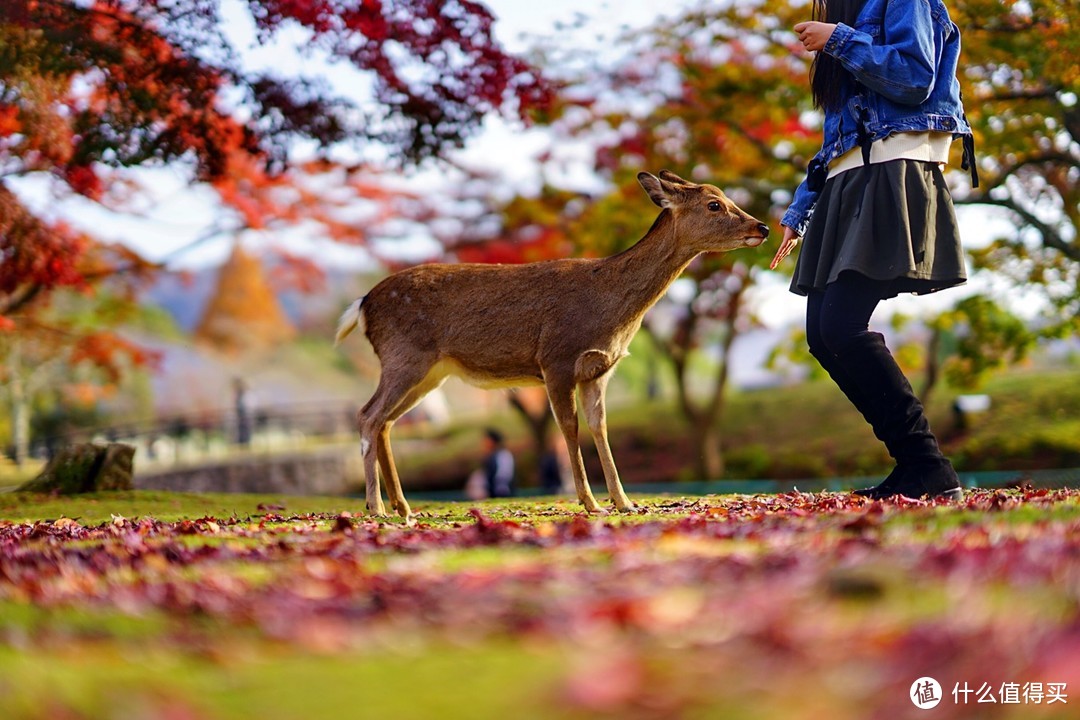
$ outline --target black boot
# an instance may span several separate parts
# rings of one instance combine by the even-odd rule
[[[885,438],[874,423],[874,414],[872,409],[853,380],[846,374],[836,357],[827,350],[822,350],[811,348],[810,353],[826,371],[834,382],[870,425],[878,439],[884,442]],[[898,493],[893,487],[900,474],[900,468],[897,464],[883,481],[876,486],[868,488],[853,490],[854,494],[867,497],[874,500],[888,498]]]
[[[897,463],[897,467],[881,485],[860,492],[873,499],[881,499],[899,494],[917,498],[925,495],[955,500],[962,498],[958,477],[950,463],[942,454],[924,413],[923,407],[879,334],[867,332],[857,335],[835,357],[836,364],[858,399],[857,404]]]

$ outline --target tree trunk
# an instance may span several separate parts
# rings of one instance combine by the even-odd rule
[[[724,463],[720,440],[720,434],[716,421],[716,416],[722,407],[722,399],[715,397],[703,408],[696,405],[692,397],[688,375],[688,364],[685,360],[689,353],[689,348],[681,348],[681,352],[671,354],[677,384],[679,405],[690,432],[693,444],[695,472],[699,480],[712,480],[721,478],[724,473]],[[718,375],[718,383],[722,382],[721,378],[726,378],[726,357]]]
[[[704,407],[698,407],[691,395],[688,361],[697,327],[698,315],[691,309],[671,340],[666,342],[650,332],[657,346],[671,363],[676,383],[678,406],[687,424],[692,442],[695,474],[699,480],[711,480],[721,478],[724,472],[724,464],[720,441],[720,434],[715,422],[715,416],[722,407],[722,400],[715,397]],[[718,377],[721,382],[727,373],[725,356]]]
[[[11,377],[9,388],[12,423],[12,436],[14,448],[14,454],[13,459],[16,465],[21,467],[29,459],[30,431],[30,401],[26,388],[23,372],[20,339],[14,338],[9,357],[9,370]]]
[[[509,404],[516,410],[526,423],[533,441],[535,463],[534,474],[537,485],[541,485],[542,477],[542,460],[548,449],[548,429],[551,425],[552,415],[546,401],[539,407],[530,408],[522,399],[517,392],[509,392]]]
[[[721,354],[715,378],[712,397],[700,420],[700,425],[703,430],[703,457],[707,463],[701,467],[705,472],[704,479],[711,480],[720,479],[726,471],[726,465],[723,454],[721,426],[726,405],[725,400],[726,388],[730,372],[730,360],[732,348],[738,333],[736,324],[743,294],[739,291],[732,294],[721,347]]]
[[[929,398],[938,381],[940,368],[939,359],[940,346],[942,333],[940,329],[935,328],[932,333],[926,350],[927,356],[923,382],[919,397],[924,407],[928,405]]]
[[[747,283],[743,282],[731,292],[723,322],[724,327],[720,358],[711,395],[703,405],[695,403],[691,393],[688,363],[701,318],[693,304],[687,308],[687,313],[679,322],[671,339],[665,341],[646,327],[657,348],[671,362],[676,381],[678,406],[689,428],[695,453],[694,463],[697,476],[702,480],[714,480],[722,478],[726,470],[723,452],[721,427],[725,408],[725,396],[730,367],[731,350],[739,331],[737,324]]]
[[[716,480],[722,478],[725,472],[724,459],[721,447],[721,439],[719,430],[713,423],[702,423],[692,426],[692,435],[695,458],[695,471],[698,479],[706,481]]]

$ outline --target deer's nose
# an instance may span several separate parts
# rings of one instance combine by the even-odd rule
[[[759,223],[758,228],[763,238],[767,238],[769,234],[770,230],[768,226],[763,223]]]

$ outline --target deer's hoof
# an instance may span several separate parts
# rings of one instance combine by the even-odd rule
[[[624,504],[617,504],[616,508],[618,512],[627,514],[634,513],[639,509],[633,502],[628,502]]]

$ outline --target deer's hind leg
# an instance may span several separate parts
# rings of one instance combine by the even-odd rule
[[[634,505],[625,494],[616,468],[607,435],[605,398],[607,383],[612,373],[607,373],[595,379],[580,384],[582,402],[587,422],[595,441],[609,494],[617,510],[628,513],[634,509]]]
[[[358,414],[357,425],[361,438],[361,449],[364,465],[366,488],[366,504],[368,512],[378,515],[386,515],[381,493],[377,463],[383,466],[383,470],[386,475],[388,495],[395,510],[404,516],[408,516],[409,508],[404,499],[390,450],[389,433],[392,422],[427,393],[420,388],[435,362],[418,362],[414,361],[399,367],[383,367],[378,387],[370,400]],[[411,404],[405,404],[410,398],[414,398]]]
[[[575,395],[575,386],[572,377],[563,378],[551,377],[545,375],[545,384],[552,410],[558,424],[565,438],[578,498],[588,513],[600,513],[604,512],[595,500],[588,483],[578,439],[578,422]]]
[[[377,457],[382,476],[385,481],[387,493],[391,507],[403,518],[410,518],[411,508],[405,498],[396,468],[390,443],[390,432],[394,423],[402,416],[415,406],[429,393],[440,386],[446,378],[445,373],[440,373],[433,368],[418,385],[410,391],[394,409],[376,440]]]

